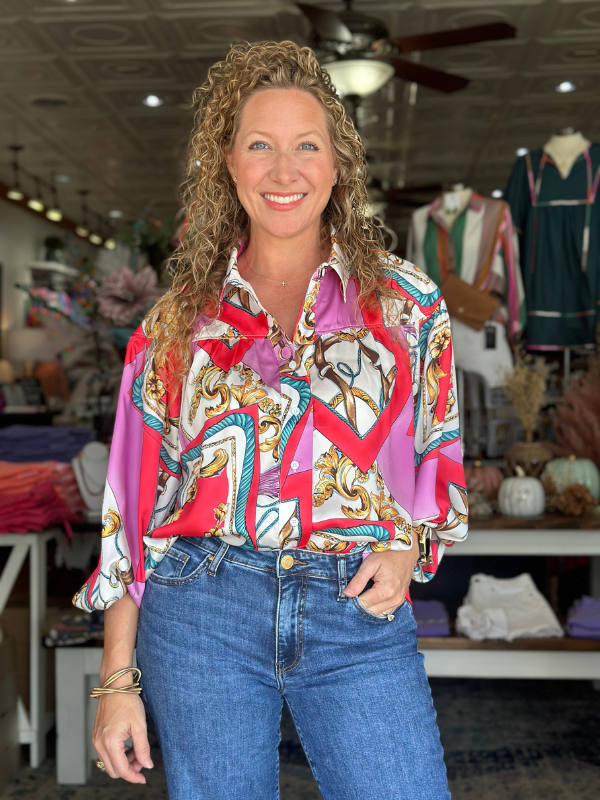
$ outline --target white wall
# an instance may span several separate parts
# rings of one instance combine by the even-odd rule
[[[24,309],[27,297],[22,290],[15,288],[15,282],[27,282],[26,264],[34,260],[43,260],[44,254],[43,240],[50,235],[62,237],[65,233],[62,229],[48,221],[41,215],[36,215],[24,210],[7,200],[0,198],[0,262],[2,266],[2,303],[0,325],[3,332],[14,326],[20,327],[23,323]],[[84,248],[96,249],[84,243]]]

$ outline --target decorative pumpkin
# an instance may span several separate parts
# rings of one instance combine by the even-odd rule
[[[500,487],[498,495],[498,503],[500,511],[503,515],[514,517],[533,517],[542,514],[545,508],[545,494],[543,486],[539,479],[525,475],[521,467],[516,465],[517,477],[510,477],[505,479]]]
[[[465,476],[468,487],[470,485],[477,490],[487,499],[496,499],[499,487],[505,478],[501,470],[493,466],[482,466],[482,461],[476,460],[473,467],[465,469]]]
[[[581,458],[572,455],[567,458],[561,458],[555,459],[547,464],[542,475],[542,481],[549,479],[556,488],[557,493],[561,493],[568,487],[574,484],[580,484],[586,487],[596,501],[600,500],[600,473],[597,466],[591,459]]]

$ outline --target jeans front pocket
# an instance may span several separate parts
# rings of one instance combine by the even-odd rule
[[[359,612],[363,616],[372,621],[381,623],[385,623],[389,622],[388,618],[388,614],[382,615],[378,615],[374,614],[367,609],[365,607],[360,600],[360,595],[351,598],[354,606]],[[407,603],[406,598],[401,604],[389,612],[390,615],[394,615],[400,611]],[[361,593],[361,594],[371,588],[374,584],[373,580],[369,579]]]
[[[176,544],[171,545],[160,563],[148,579],[154,583],[166,586],[180,586],[189,584],[195,581],[207,568],[214,556],[196,545],[179,538]]]

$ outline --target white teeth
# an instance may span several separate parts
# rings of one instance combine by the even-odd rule
[[[263,194],[262,196],[269,201],[274,202],[281,204],[286,204],[297,201],[303,198],[306,194],[302,193],[284,197],[280,196],[276,196],[271,194]]]

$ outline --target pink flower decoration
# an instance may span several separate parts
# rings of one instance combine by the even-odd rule
[[[137,316],[156,301],[166,291],[156,287],[157,277],[156,273],[149,265],[138,272],[133,272],[128,266],[123,266],[118,270],[108,275],[97,290],[99,301],[99,311],[101,315],[110,320],[117,326],[126,326]]]

